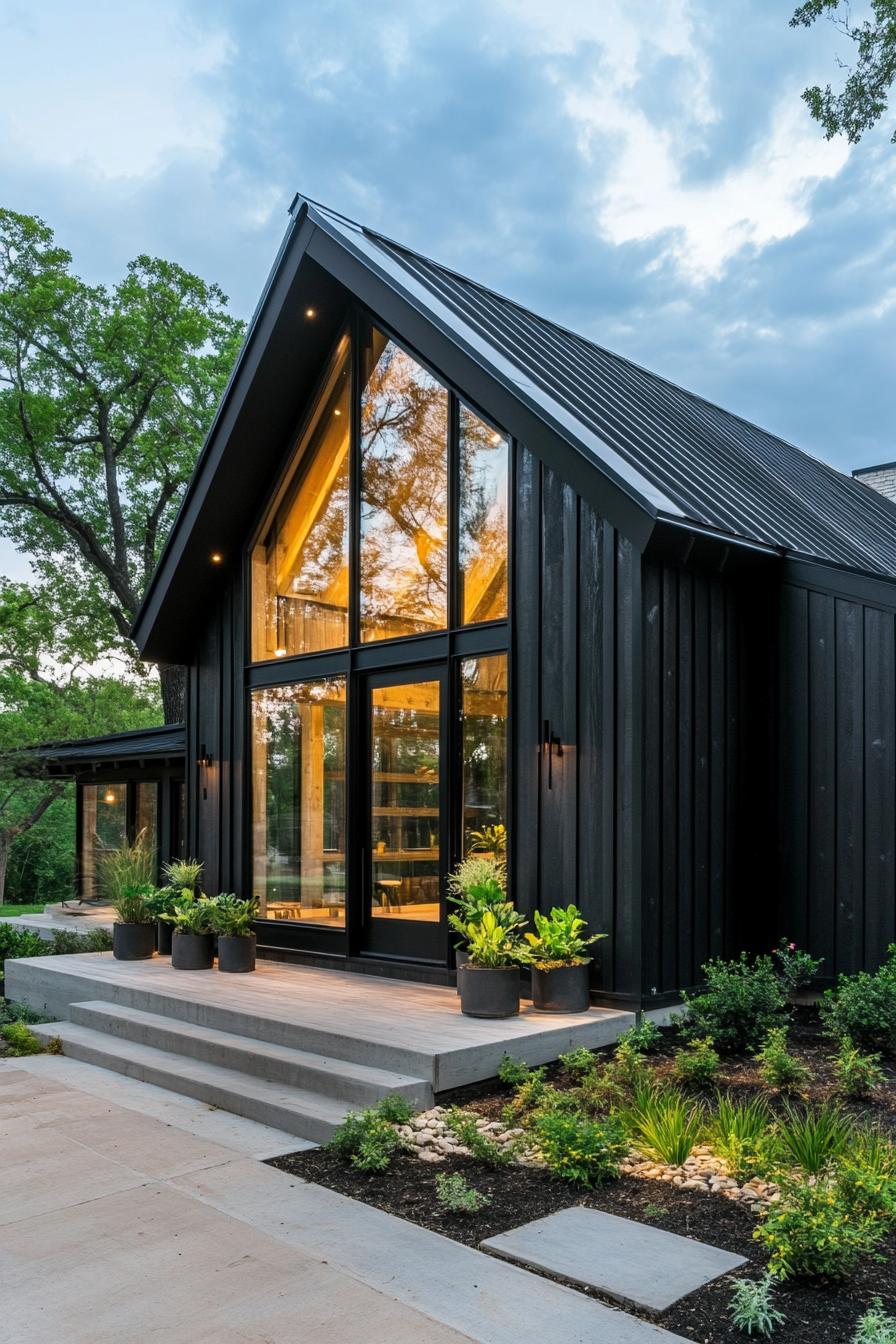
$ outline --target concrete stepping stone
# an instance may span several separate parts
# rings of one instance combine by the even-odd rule
[[[525,1267],[543,1271],[577,1285],[595,1289],[623,1303],[659,1313],[697,1289],[747,1262],[741,1256],[653,1227],[593,1209],[578,1206],[564,1210],[481,1242],[482,1250]]]

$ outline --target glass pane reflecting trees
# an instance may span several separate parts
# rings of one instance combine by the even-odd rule
[[[311,423],[299,447],[294,475],[265,535],[253,549],[253,581],[252,658],[257,660],[296,655],[345,646],[348,642],[349,503],[350,393],[351,382],[349,340],[344,336],[325,382]]]
[[[360,611],[362,641],[369,641],[447,628],[448,526],[448,395],[446,389],[395,343],[373,330],[370,347],[365,352],[361,398],[361,484]]]
[[[463,853],[481,852],[504,858],[506,846],[507,793],[507,754],[508,662],[506,653],[461,660],[461,669]]]
[[[459,410],[459,579],[461,624],[469,624],[505,618],[507,614],[508,501],[508,477],[509,443],[507,437],[484,422],[461,403]]]
[[[91,899],[99,894],[99,871],[102,854],[122,848],[127,842],[127,783],[84,785],[81,790],[81,889],[84,899]]]
[[[335,927],[345,924],[345,778],[346,678],[332,677],[257,691],[252,693],[252,811],[253,895],[258,899],[261,917],[303,920]]]

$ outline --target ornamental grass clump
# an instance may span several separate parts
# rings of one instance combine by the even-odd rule
[[[696,996],[684,991],[682,995],[687,1009],[685,1016],[678,1019],[679,1031],[689,1040],[711,1037],[717,1050],[726,1053],[758,1049],[771,1028],[780,1024],[787,1003],[785,991],[769,956],[760,956],[751,961],[743,953],[738,960],[713,959],[702,967],[707,987]]]
[[[141,888],[154,891],[156,868],[156,857],[153,845],[145,829],[139,833],[132,844],[104,852],[98,858],[98,880],[101,893],[108,903],[118,908],[119,901],[124,897],[127,889]],[[138,920],[126,920],[119,917],[122,923],[143,922]]]
[[[439,1205],[450,1213],[461,1214],[474,1214],[491,1204],[491,1197],[468,1184],[460,1173],[438,1173],[436,1177],[436,1195]]]
[[[680,1166],[687,1160],[699,1140],[703,1124],[703,1114],[699,1105],[688,1099],[677,1089],[652,1087],[638,1091],[625,1117],[629,1132],[635,1146],[647,1156],[670,1166]]]
[[[720,1058],[710,1037],[694,1039],[690,1044],[676,1052],[673,1065],[675,1074],[678,1080],[687,1086],[702,1089],[708,1088],[716,1082],[720,1069]]]
[[[827,991],[820,1006],[820,1016],[828,1034],[838,1041],[847,1040],[865,1050],[896,1054],[896,944],[890,944],[885,962],[876,973],[861,972],[854,975],[840,974],[835,989]]]
[[[809,1175],[818,1176],[840,1158],[855,1135],[855,1128],[850,1118],[830,1102],[820,1107],[797,1110],[788,1104],[776,1127],[784,1158],[789,1159]]]
[[[626,1154],[628,1145],[624,1127],[618,1118],[611,1116],[598,1120],[592,1120],[578,1114],[561,1111],[546,1111],[537,1116],[535,1127],[538,1149],[547,1168],[555,1177],[589,1188],[619,1176],[620,1164]]]
[[[770,1028],[760,1050],[756,1052],[755,1057],[760,1066],[759,1071],[763,1080],[768,1086],[784,1091],[799,1089],[808,1081],[811,1075],[807,1067],[787,1050],[787,1027],[783,1025]]]
[[[732,1300],[729,1311],[734,1326],[749,1336],[769,1337],[785,1319],[784,1315],[772,1305],[772,1298],[774,1279],[767,1272],[760,1280],[738,1279],[732,1285]]]

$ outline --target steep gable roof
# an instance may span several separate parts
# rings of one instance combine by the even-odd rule
[[[283,370],[291,350],[294,368],[301,363],[303,334],[291,309],[301,307],[322,276],[357,294],[386,321],[389,307],[417,323],[417,350],[472,397],[465,375],[480,374],[492,392],[504,395],[504,411],[520,410],[521,425],[504,424],[537,451],[546,446],[558,452],[557,469],[581,490],[600,480],[606,517],[643,547],[658,521],[715,533],[768,550],[896,578],[896,504],[779,438],[455,272],[316,203],[297,196],[291,208],[291,222],[171,534],[135,624],[134,637],[149,657],[177,658],[177,630],[186,612],[171,610],[175,592],[201,601],[204,583],[197,564],[218,529],[236,525],[236,506],[230,506],[215,479],[229,453],[249,477],[262,463],[246,456],[248,408],[268,365]],[[275,421],[256,426],[256,436],[280,432]],[[188,563],[193,566],[189,585],[177,580]],[[395,329],[410,340],[397,315]],[[277,385],[268,373],[267,390]]]

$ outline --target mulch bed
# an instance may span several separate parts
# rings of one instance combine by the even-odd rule
[[[399,1157],[385,1174],[370,1175],[358,1171],[337,1154],[318,1149],[273,1159],[271,1165],[309,1181],[317,1183],[469,1245],[577,1203],[636,1220],[743,1255],[750,1261],[741,1272],[755,1279],[765,1270],[765,1260],[752,1235],[758,1219],[744,1205],[713,1195],[678,1188],[663,1182],[624,1177],[588,1193],[570,1186],[541,1171],[518,1167],[491,1169],[465,1156],[451,1157],[436,1165],[408,1156]],[[887,1311],[896,1315],[896,1235],[881,1245],[879,1258],[869,1259],[844,1282],[792,1281],[775,1288],[775,1304],[787,1320],[772,1336],[777,1344],[849,1344],[857,1320],[877,1296]],[[730,1279],[726,1277],[691,1295],[658,1318],[658,1324],[698,1344],[743,1344],[747,1337],[729,1323]],[[831,1046],[820,1034],[816,1011],[799,1007],[793,1014],[789,1048],[811,1067],[815,1078],[809,1095],[817,1103],[832,1094]],[[473,1187],[490,1196],[492,1203],[478,1214],[451,1214],[436,1199],[435,1175],[460,1171]],[[492,1081],[459,1090],[438,1100],[465,1106],[491,1118],[499,1118],[510,1091]],[[889,1085],[875,1103],[856,1103],[850,1108],[856,1115],[896,1129],[896,1078],[888,1068]],[[747,1093],[761,1086],[755,1063],[748,1056],[724,1060],[724,1085]],[[674,1033],[667,1033],[655,1063],[659,1077],[668,1071],[676,1042]],[[557,1087],[569,1084],[562,1068],[552,1065],[547,1074]]]

